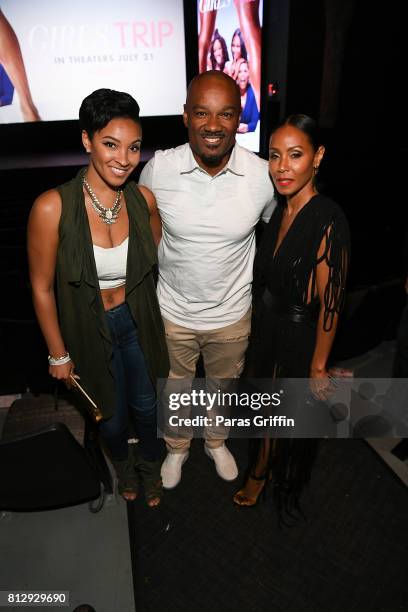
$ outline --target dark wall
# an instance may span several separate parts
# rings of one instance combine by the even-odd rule
[[[287,89],[286,106],[286,114],[301,112],[317,117],[319,113],[320,95],[322,72],[324,41],[324,0],[316,0],[312,2],[305,2],[301,0],[290,0],[290,13],[288,51]]]
[[[313,116],[319,121],[326,150],[325,162],[322,167],[322,178],[325,192],[339,201],[348,216],[352,230],[353,248],[353,262],[350,279],[353,285],[375,283],[404,273],[401,253],[407,222],[405,199],[395,195],[395,183],[386,177],[396,175],[395,162],[403,164],[407,157],[405,121],[394,119],[403,117],[401,110],[401,85],[404,76],[400,70],[401,46],[400,25],[404,20],[402,4],[396,0],[391,0],[385,4],[369,3],[362,0],[317,0],[313,2],[291,0],[289,26],[286,97],[280,101],[286,113],[304,112]]]
[[[403,58],[401,25],[406,19],[407,7],[398,0],[390,0],[386,3],[370,3],[363,0],[316,0],[312,3],[301,0],[291,0],[288,45],[286,108],[286,113],[305,112],[319,119],[323,127],[350,131],[356,128],[372,141],[386,138],[388,131],[385,122],[394,117],[397,108],[402,109]]]
[[[287,0],[274,0],[270,3],[266,0],[264,4],[263,36],[262,45],[262,80],[261,103],[261,127],[260,150],[262,156],[267,158],[268,146],[268,137],[273,127],[285,112],[285,103],[287,92],[288,48],[290,4]],[[273,85],[276,93],[271,95],[268,91],[268,85]]]

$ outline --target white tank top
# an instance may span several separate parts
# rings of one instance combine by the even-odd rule
[[[101,247],[94,244],[93,247],[96,266],[100,289],[111,289],[123,286],[126,282],[126,271],[128,244],[128,237],[121,244],[115,247],[107,248]]]

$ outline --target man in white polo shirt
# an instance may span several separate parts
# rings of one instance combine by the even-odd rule
[[[173,149],[156,152],[141,173],[140,184],[148,187],[155,195],[164,231],[159,246],[159,272],[158,295],[165,326],[170,359],[170,378],[193,378],[198,359],[201,353],[207,377],[232,379],[240,376],[250,331],[252,267],[255,250],[255,227],[260,217],[267,222],[274,207],[273,188],[268,172],[268,164],[253,153],[239,146],[235,141],[241,110],[240,90],[230,77],[219,71],[209,71],[199,75],[192,80],[188,89],[183,118],[188,131],[189,143]],[[168,454],[162,466],[163,486],[171,489],[180,482],[182,465],[187,458],[190,440],[166,437]],[[235,461],[223,440],[216,437],[206,434],[205,451],[214,460],[218,475],[227,480],[234,480],[238,473]]]

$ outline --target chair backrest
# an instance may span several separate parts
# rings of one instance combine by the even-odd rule
[[[43,429],[57,422],[65,425],[81,446],[84,446],[85,438],[85,421],[83,415],[72,402],[76,398],[69,396],[61,397],[59,391],[58,394],[41,394],[37,396],[30,393],[25,393],[20,399],[16,399],[9,407],[2,431],[0,436],[2,441],[8,441]]]
[[[52,509],[86,502],[98,498],[101,492],[101,485],[99,475],[86,450],[75,439],[67,427],[60,423],[55,423],[41,429],[0,442],[0,509],[12,511],[34,511]]]

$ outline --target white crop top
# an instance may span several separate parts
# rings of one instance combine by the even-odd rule
[[[121,244],[115,247],[107,248],[93,245],[94,255],[99,283],[100,289],[111,289],[123,286],[126,282],[126,271],[128,244],[128,237]]]

